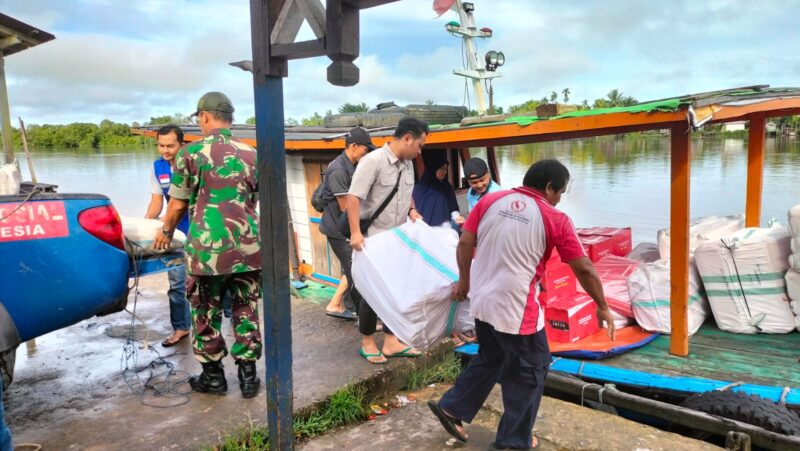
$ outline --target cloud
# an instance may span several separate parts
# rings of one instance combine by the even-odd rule
[[[495,103],[506,106],[570,88],[574,101],[601,97],[614,88],[642,100],[750,84],[796,85],[800,61],[800,33],[794,19],[800,0],[784,0],[769,5],[728,0],[663,2],[630,0],[587,0],[579,4],[543,1],[475,0],[477,23],[494,29],[493,39],[477,42],[479,56],[490,49],[502,50],[508,58],[501,77],[494,81]],[[249,58],[251,51],[248,1],[227,2],[221,12],[219,2],[194,0],[120,2],[109,0],[31,0],[24,2],[0,0],[3,12],[56,34],[57,40],[8,58],[7,65],[12,112],[33,123],[112,120],[125,122],[145,120],[152,116],[191,111],[198,97],[207,90],[225,91],[237,106],[237,120],[242,121],[253,114],[252,77],[226,63]],[[444,23],[457,17],[451,12],[435,20],[430,0],[405,0],[361,12],[361,57],[356,60],[362,80],[355,88],[334,87],[326,82],[327,57],[289,62],[289,78],[284,80],[285,116],[299,118],[334,109],[346,101],[374,104],[391,99],[400,104],[428,101],[460,105],[464,100],[464,80],[451,73],[461,65],[461,41],[444,32]]]

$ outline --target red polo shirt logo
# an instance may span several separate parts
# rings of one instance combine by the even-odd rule
[[[513,211],[518,213],[523,211],[526,207],[526,203],[520,200],[515,200],[511,202],[510,207]]]

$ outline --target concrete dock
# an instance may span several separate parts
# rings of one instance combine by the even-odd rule
[[[230,390],[225,397],[191,393],[185,378],[200,371],[200,365],[194,360],[188,339],[167,350],[159,344],[170,332],[166,275],[154,275],[141,279],[136,307],[135,342],[139,380],[122,378],[123,352],[132,317],[128,312],[94,318],[37,339],[35,347],[19,346],[15,379],[6,396],[6,416],[16,444],[27,443],[41,444],[44,450],[114,450],[133,449],[166,450],[198,449],[220,443],[220,438],[266,418],[264,387],[257,398],[246,400],[240,396],[235,366],[230,356],[224,360]],[[389,365],[371,365],[357,355],[360,339],[355,323],[329,318],[324,313],[326,299],[320,296],[293,300],[294,410],[312,407],[346,384],[368,380],[384,392],[402,389],[401,377],[426,359],[392,359]],[[543,405],[536,435],[558,449],[711,449],[703,444],[571,404],[547,398]],[[390,415],[302,444],[307,449],[372,449],[379,444],[391,444],[394,449],[445,449],[447,437],[422,402],[393,410]],[[473,436],[469,449],[484,449],[491,441],[499,403],[493,401],[481,415],[483,419],[469,429]],[[139,388],[152,372],[154,386],[163,391],[167,365],[147,366],[161,356],[175,369],[167,397],[154,397],[154,390],[146,389],[144,395],[133,394],[128,382]],[[232,342],[230,322],[222,321],[226,341]],[[334,289],[320,289],[318,284],[313,291],[332,294]],[[604,438],[613,432],[616,441],[610,443]],[[142,347],[145,341],[158,352]],[[133,292],[127,309],[133,309]],[[258,366],[263,381],[264,366]],[[668,447],[673,442],[682,446]]]

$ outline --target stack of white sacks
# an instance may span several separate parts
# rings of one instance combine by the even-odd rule
[[[654,262],[644,262],[633,272],[628,281],[628,287],[632,302],[632,309],[637,322],[645,330],[667,334],[671,333],[671,324],[670,247],[670,234],[668,228],[658,232],[658,248],[661,259]],[[689,282],[688,327],[689,336],[694,334],[706,320],[709,314],[709,304],[701,283],[694,256],[695,249],[705,243],[717,241],[726,235],[742,229],[744,225],[744,215],[719,217],[706,217],[695,221],[690,225],[689,240],[690,261]]]
[[[120,218],[126,240],[125,244],[127,252],[131,255],[138,257],[156,255],[174,251],[183,248],[187,236],[179,230],[175,230],[169,249],[157,250],[153,248],[153,241],[158,231],[163,229],[163,222],[159,220],[142,218],[121,216]]]
[[[779,225],[767,228],[746,228],[719,240],[706,243],[698,247],[695,253],[698,268],[718,327],[722,330],[737,333],[787,333],[795,330],[795,316],[790,308],[785,278],[789,266],[790,236],[788,228]]]
[[[785,277],[787,292],[791,301],[790,305],[794,314],[796,315],[796,327],[800,331],[800,204],[790,209],[788,214],[789,228],[792,237],[790,247],[791,253],[789,257],[789,268]]]

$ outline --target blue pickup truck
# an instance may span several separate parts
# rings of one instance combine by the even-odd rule
[[[20,343],[98,315],[105,315],[121,311],[126,307],[130,277],[158,272],[182,262],[182,253],[173,253],[144,259],[131,257],[125,249],[125,238],[118,213],[106,196],[94,194],[64,194],[45,192],[38,185],[16,196],[0,196],[0,368],[5,388],[12,382],[16,348]]]

